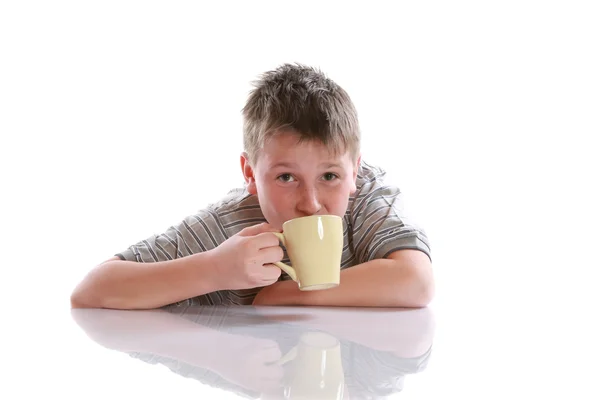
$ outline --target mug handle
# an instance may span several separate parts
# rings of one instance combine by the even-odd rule
[[[273,363],[273,364],[278,366],[282,366],[296,358],[298,353],[298,348],[297,344],[296,346],[292,348],[289,352]]]
[[[285,272],[296,282],[298,282],[295,270],[292,267],[285,264],[281,262],[275,262],[273,264],[281,269]],[[285,247],[286,243],[285,238],[283,234],[278,232],[270,232],[273,233],[282,242]]]

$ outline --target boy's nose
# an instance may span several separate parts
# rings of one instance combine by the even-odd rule
[[[318,193],[315,189],[309,188],[304,188],[301,192],[297,204],[297,210],[306,215],[313,215],[317,214],[321,211],[322,207],[321,203],[319,200]]]

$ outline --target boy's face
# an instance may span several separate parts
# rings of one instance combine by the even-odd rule
[[[247,189],[249,193],[257,195],[262,212],[269,223],[280,229],[285,221],[295,218],[312,215],[336,215],[343,217],[346,212],[349,196],[356,191],[356,177],[360,158],[355,162],[348,152],[335,157],[323,143],[316,141],[298,143],[298,136],[293,133],[281,133],[274,136],[267,142],[258,156],[255,165],[250,165],[246,153],[241,156],[242,169],[247,183]]]

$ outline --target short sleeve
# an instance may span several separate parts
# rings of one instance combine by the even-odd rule
[[[153,235],[129,247],[116,255],[122,260],[140,262],[155,262],[172,260],[212,249],[227,239],[227,235],[215,212],[207,211],[200,211],[199,213],[187,217],[177,225],[172,226],[163,233]]]
[[[422,251],[431,259],[431,255],[429,241],[423,229],[411,222],[405,214],[402,197],[399,189],[391,186],[387,186],[375,181],[364,185],[356,197],[351,213],[352,231],[356,257],[360,264],[375,259],[385,258],[394,251],[406,249],[414,249]]]

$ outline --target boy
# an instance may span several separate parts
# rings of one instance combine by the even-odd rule
[[[141,241],[93,269],[75,289],[71,297],[72,307],[132,309],[155,308],[183,301],[205,304],[297,305],[416,307],[427,306],[433,295],[433,279],[428,240],[423,231],[409,224],[400,213],[400,190],[383,184],[384,171],[360,160],[360,133],[356,111],[347,93],[319,71],[305,66],[286,64],[264,74],[256,84],[243,110],[244,124],[244,151],[240,157],[241,167],[246,184],[244,188],[231,191],[223,200],[185,219],[162,234]],[[281,231],[283,222],[298,216],[336,214],[344,220],[344,245],[339,286],[332,289],[304,292],[272,263],[288,259],[273,231]]]

